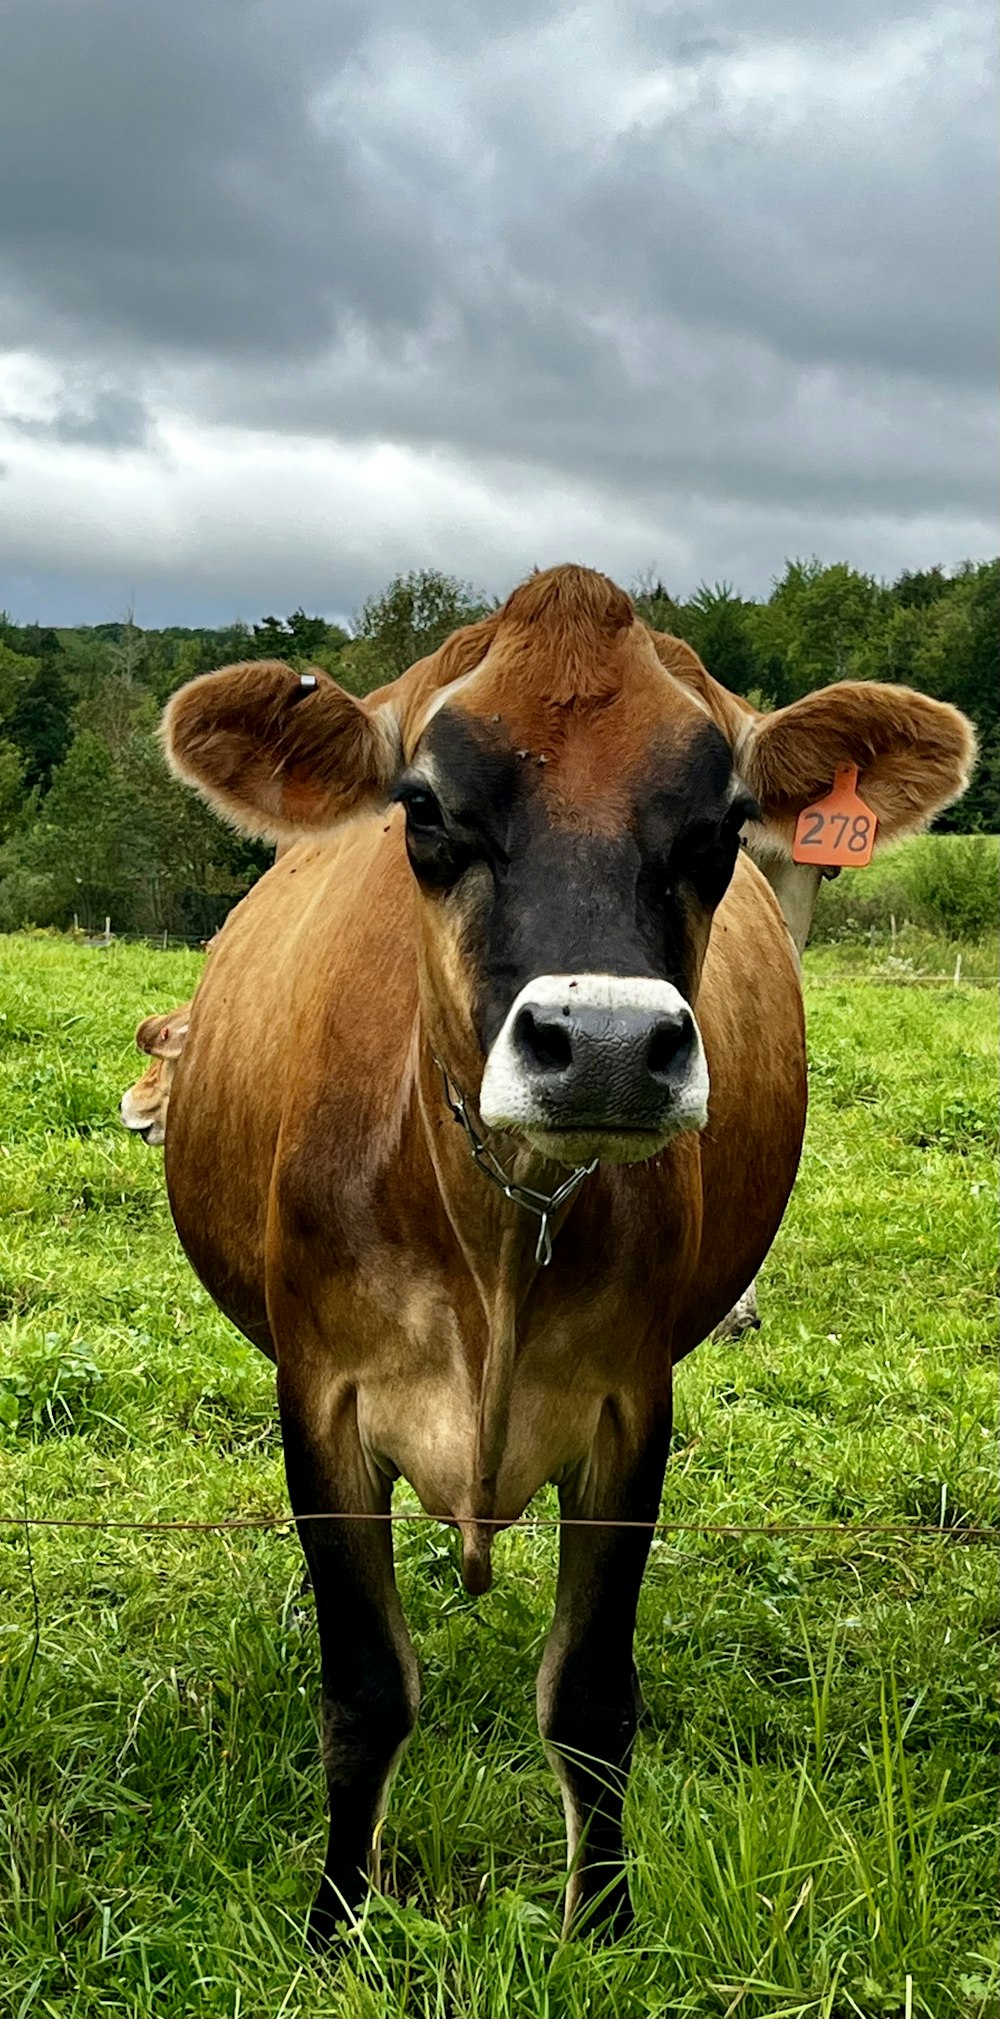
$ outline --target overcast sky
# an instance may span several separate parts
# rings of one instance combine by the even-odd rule
[[[138,622],[211,622],[297,607],[346,616],[397,570],[434,565],[501,592],[533,566],[579,559],[628,580],[653,568],[677,595],[721,576],[761,594],[788,555],[820,554],[884,573],[996,550],[994,24],[991,4],[879,0],[605,0],[570,9],[491,0],[23,0],[5,9],[0,77],[0,601],[19,621],[100,621],[135,601]]]

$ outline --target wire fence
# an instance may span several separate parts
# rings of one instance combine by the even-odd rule
[[[196,1519],[53,1516],[33,1516],[28,1512],[27,1489],[22,1485],[22,1515],[0,1514],[0,1530],[11,1529],[24,1535],[31,1604],[31,1647],[16,1687],[10,1718],[16,1717],[27,1698],[28,1688],[42,1644],[44,1625],[31,1539],[34,1530],[86,1530],[95,1532],[221,1534],[236,1531],[287,1530],[313,1523],[368,1522],[459,1526],[422,1510],[343,1510]],[[645,1531],[655,1540],[660,1535],[694,1536],[729,1539],[808,1536],[830,1541],[919,1544],[942,1541],[964,1547],[1000,1544],[1000,1526],[979,1524],[805,1523],[732,1523],[662,1519],[647,1522],[604,1518],[524,1515],[512,1522],[493,1517],[476,1518],[475,1526],[503,1530],[535,1531],[568,1528]]]
[[[875,1539],[898,1542],[934,1540],[963,1545],[1000,1545],[1000,1525],[970,1523],[870,1522],[731,1522],[658,1519],[650,1521],[604,1517],[524,1515],[515,1519],[487,1516],[448,1518],[420,1510],[341,1510],[300,1513],[291,1512],[197,1519],[155,1516],[146,1518],[70,1516],[34,1516],[25,1511],[18,1515],[0,1514],[0,1528],[20,1530],[44,1529],[136,1533],[217,1533],[301,1528],[311,1524],[336,1523],[428,1524],[436,1526],[472,1526],[500,1531],[530,1531],[576,1528],[733,1538],[808,1536],[827,1539]]]
[[[845,968],[817,974],[807,966],[804,977],[810,987],[864,983],[879,986],[910,987],[960,987],[976,989],[993,989],[999,984],[996,977],[965,972],[966,958],[960,951],[951,970],[930,973],[913,970],[891,953],[892,941],[886,939],[885,965],[865,968]],[[186,936],[168,933],[137,933],[114,930],[109,917],[103,929],[91,933],[76,928],[70,936],[89,950],[107,950],[116,945],[140,946],[152,952],[177,950],[206,951],[211,943],[210,938],[192,935]],[[878,946],[871,948],[872,958],[877,957]]]

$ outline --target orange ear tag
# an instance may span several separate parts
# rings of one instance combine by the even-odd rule
[[[798,818],[792,851],[795,862],[841,868],[866,866],[871,860],[877,829],[877,816],[857,794],[858,768],[854,764],[836,768],[832,792],[802,811]]]

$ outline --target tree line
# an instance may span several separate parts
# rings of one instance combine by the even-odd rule
[[[72,629],[14,624],[0,611],[0,931],[30,924],[98,928],[109,913],[117,931],[207,937],[271,859],[267,848],[232,834],[168,776],[155,729],[163,703],[177,686],[199,673],[242,659],[280,658],[298,669],[319,665],[357,696],[395,678],[462,624],[484,617],[494,605],[468,584],[433,570],[399,576],[365,604],[350,631],[304,611],[214,630],[185,627],[142,629],[131,610],[119,621]],[[701,587],[688,601],[677,601],[654,575],[638,578],[631,591],[640,614],[652,625],[688,640],[717,679],[762,707],[780,706],[831,680],[864,679],[906,683],[961,707],[978,725],[982,756],[970,792],[938,825],[953,831],[994,833],[1000,826],[1000,735],[996,707],[1000,560],[903,573],[891,585],[847,566],[790,561],[765,601],[746,599],[727,583]]]

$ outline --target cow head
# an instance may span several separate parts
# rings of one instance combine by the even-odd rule
[[[699,983],[713,918],[733,874],[743,830],[761,825],[770,845],[788,850],[797,812],[829,787],[837,764],[856,762],[883,841],[921,826],[964,787],[974,751],[970,727],[955,710],[904,689],[843,683],[768,716],[745,708],[694,664],[671,665],[671,641],[656,639],[637,619],[627,596],[602,575],[568,566],[529,578],[494,616],[459,633],[393,685],[359,703],[326,678],[263,662],[196,679],[169,703],[164,734],[172,766],[243,829],[285,840],[397,803],[414,884],[423,1015],[431,1046],[490,1127],[512,1129],[559,1162],[644,1159],[679,1132],[704,1126],[709,1087],[697,1016]]]
[[[151,1147],[160,1147],[164,1144],[167,1113],[174,1072],[186,1040],[191,1003],[189,1002],[165,1015],[153,1015],[143,1020],[136,1032],[136,1047],[151,1058],[151,1064],[123,1096],[120,1105],[120,1117],[125,1127],[137,1134]]]

